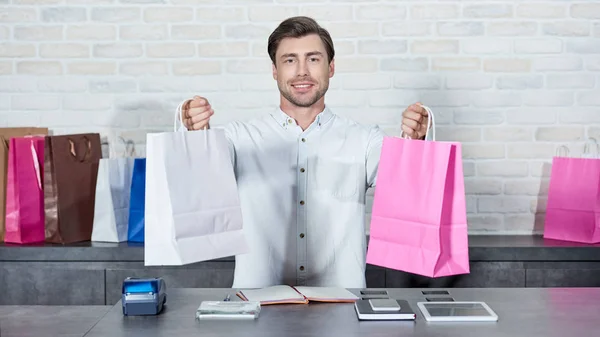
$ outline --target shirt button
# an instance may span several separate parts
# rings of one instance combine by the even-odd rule
[[[301,139],[302,142],[306,142],[306,139],[304,138]]]
[[[290,119],[288,119],[288,124],[291,124],[292,122],[292,120]]]
[[[304,266],[300,266],[299,269],[300,271],[304,271],[305,267],[304,269]]]
[[[302,199],[300,202],[300,205],[304,205],[305,203]]]
[[[298,236],[301,238],[304,238],[305,237],[304,233],[302,233]]]
[[[306,169],[302,168],[301,167],[300,172],[304,173],[302,172],[305,172],[305,170]]]

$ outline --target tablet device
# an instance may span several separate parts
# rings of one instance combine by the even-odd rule
[[[427,321],[498,321],[498,316],[485,302],[465,301],[456,301],[454,302],[418,302],[417,305]]]

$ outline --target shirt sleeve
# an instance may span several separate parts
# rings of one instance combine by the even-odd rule
[[[381,128],[377,126],[375,126],[370,129],[367,146],[366,161],[366,168],[367,188],[371,188],[375,187],[376,183],[377,172],[379,164],[383,140],[385,134]]]

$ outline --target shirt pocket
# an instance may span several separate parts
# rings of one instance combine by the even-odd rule
[[[358,192],[358,168],[356,158],[351,156],[342,157],[316,158],[313,167],[313,182],[317,191],[341,199],[347,199],[355,196]]]

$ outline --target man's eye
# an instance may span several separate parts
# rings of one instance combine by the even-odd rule
[[[317,62],[319,59],[316,57],[314,57],[309,59],[311,60],[309,61],[313,62]]]
[[[288,63],[294,62],[293,61],[293,59],[287,59],[283,62]]]

